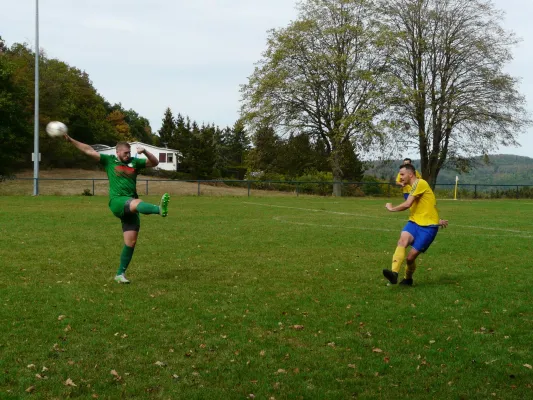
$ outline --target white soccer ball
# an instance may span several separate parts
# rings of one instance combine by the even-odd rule
[[[54,137],[58,137],[63,136],[68,132],[68,128],[67,127],[64,123],[57,121],[51,121],[46,127],[46,131],[49,136]]]

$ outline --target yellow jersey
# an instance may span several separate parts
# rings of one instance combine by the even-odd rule
[[[416,197],[410,208],[410,213],[409,220],[421,226],[439,225],[439,217],[436,205],[436,198],[428,182],[422,179],[419,179],[414,182],[410,195]]]
[[[403,193],[410,193],[412,188],[411,187],[410,185],[406,184],[407,185],[403,186]],[[422,177],[419,173],[419,172],[415,170],[415,174],[417,179],[421,179]],[[399,172],[396,179],[397,184],[398,183],[402,182],[401,181]]]

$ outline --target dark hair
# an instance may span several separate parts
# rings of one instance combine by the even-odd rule
[[[410,158],[406,158],[402,161],[406,162],[404,161],[409,161],[409,163],[412,163],[412,160]]]
[[[399,169],[403,169],[402,168],[406,169],[410,171],[411,171],[414,175],[416,171],[414,166],[411,164],[403,164],[405,165],[401,165]]]
[[[123,147],[131,148],[130,144],[129,143],[124,141],[121,141],[117,143],[116,147],[117,149]]]

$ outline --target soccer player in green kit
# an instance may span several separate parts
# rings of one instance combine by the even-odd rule
[[[139,199],[136,190],[136,179],[140,170],[146,167],[156,167],[159,162],[155,156],[142,147],[137,148],[137,154],[144,154],[147,158],[131,158],[131,146],[126,142],[119,142],[116,146],[116,156],[100,154],[90,146],[65,135],[65,139],[82,152],[99,162],[105,168],[109,181],[109,207],[114,215],[121,220],[124,240],[124,245],[120,258],[120,265],[114,280],[119,283],[129,283],[130,281],[125,277],[125,273],[131,261],[140,229],[140,221],[139,214],[158,214],[165,218],[168,214],[169,193],[165,193],[162,197],[159,205],[146,203]]]

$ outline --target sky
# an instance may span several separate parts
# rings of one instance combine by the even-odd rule
[[[50,58],[57,58],[88,73],[96,89],[110,103],[122,103],[124,108],[134,110],[149,120],[154,132],[160,128],[165,109],[169,106],[175,115],[181,113],[200,123],[213,123],[222,127],[233,125],[239,116],[240,102],[240,85],[245,84],[265,49],[269,29],[285,27],[297,17],[296,0],[87,0],[83,1],[63,0],[39,0],[40,46]],[[493,0],[496,7],[507,13],[502,25],[523,40],[514,50],[514,60],[506,68],[513,76],[521,78],[520,89],[528,101],[528,108],[533,116],[533,50],[533,25],[530,20],[533,13],[533,0]],[[9,46],[16,42],[25,42],[35,47],[35,0],[0,0],[0,34]],[[523,146],[500,148],[498,153],[533,156],[533,129],[517,139]],[[416,154],[403,154],[415,158]]]

